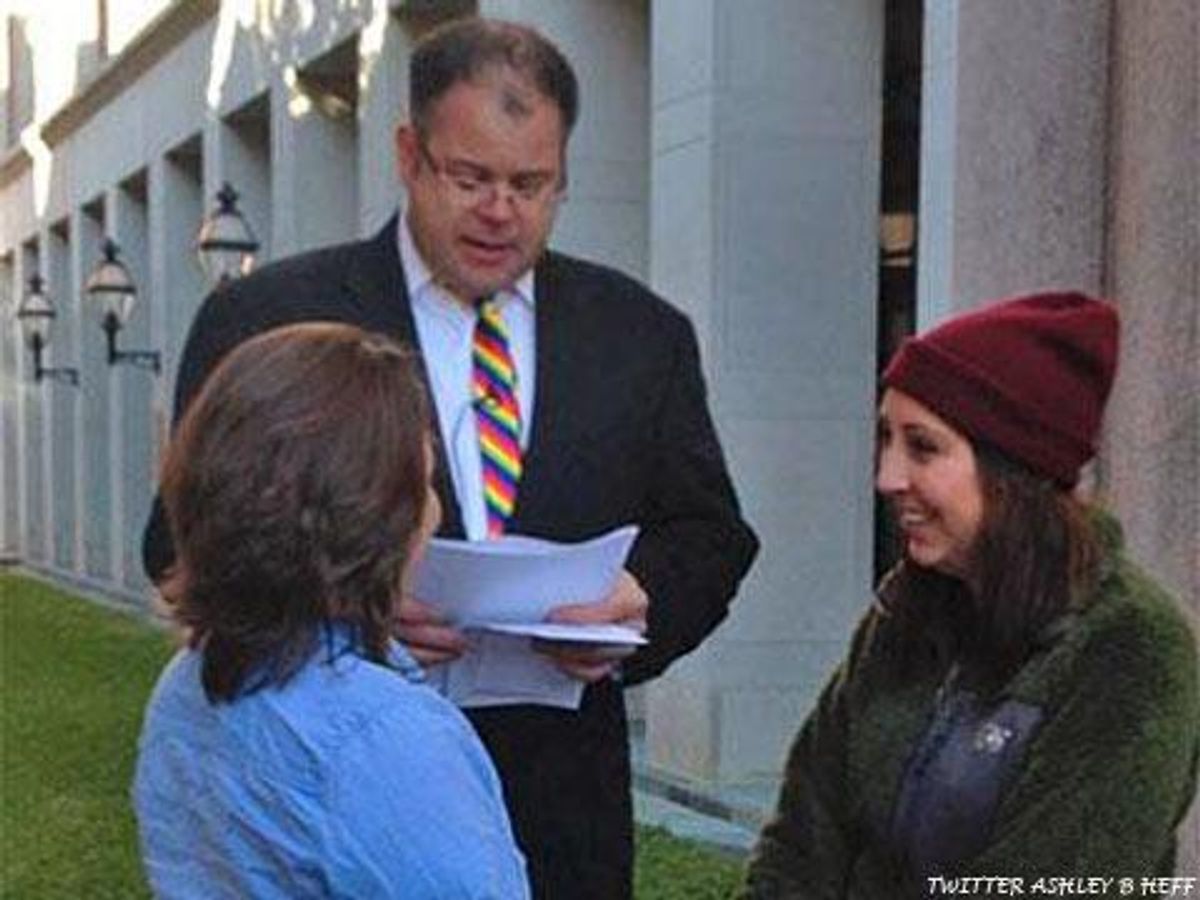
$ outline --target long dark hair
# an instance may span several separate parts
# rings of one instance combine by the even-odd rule
[[[183,627],[190,645],[203,651],[202,683],[214,703],[288,680],[316,649],[322,625],[337,621],[349,626],[353,644],[372,660],[385,660],[393,605],[426,501],[430,414],[413,354],[390,340],[340,323],[307,323],[270,331],[239,346],[220,363],[186,412],[166,452],[160,489],[179,556],[162,589],[174,620]]]
[[[919,566],[905,556],[880,584],[879,597],[885,609],[897,619],[909,664],[925,653],[953,656],[984,687],[998,688],[1030,657],[1057,618],[1086,602],[1096,582],[1100,554],[1099,545],[1086,504],[1068,490],[1030,471],[987,443],[972,441],[983,495],[983,520],[972,550],[973,590],[962,580]]]

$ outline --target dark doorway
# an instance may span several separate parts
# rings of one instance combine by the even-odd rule
[[[882,95],[882,121],[879,276],[877,350],[877,373],[881,371],[904,337],[912,333],[915,323],[918,250],[916,239],[918,214],[923,10],[923,0],[886,0],[884,77]],[[899,552],[891,518],[884,504],[877,499],[875,506],[874,576],[876,580],[894,564]]]

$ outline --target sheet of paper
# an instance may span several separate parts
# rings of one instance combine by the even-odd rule
[[[529,624],[523,623],[496,623],[480,626],[481,630],[494,633],[526,636],[532,638],[558,642],[633,647],[646,644],[646,639],[636,631],[625,626],[610,624],[581,625],[547,622]]]
[[[494,623],[531,623],[543,621],[550,610],[559,605],[594,601],[603,598],[614,585],[638,530],[632,525],[584,542],[566,544],[522,536],[508,536],[495,540],[473,542],[433,538],[415,574],[414,595],[442,611],[450,621],[462,628]]]
[[[558,605],[601,600],[613,587],[638,531],[630,525],[585,542],[564,544],[516,535],[479,543],[434,538],[414,576],[414,595],[439,609],[452,623],[467,632],[471,647],[458,661],[429,670],[430,682],[457,705],[465,707],[533,703],[577,709],[584,685],[561,672],[549,659],[533,650],[529,628],[541,627],[548,612]],[[512,634],[490,630],[496,626],[516,626],[518,633]],[[618,640],[603,640],[599,643],[623,643]],[[623,637],[617,632],[603,637]]]
[[[462,708],[525,704],[545,705],[568,709],[577,709],[581,701],[584,685],[561,672],[549,658],[532,650],[530,638],[471,630],[468,635],[472,647],[458,661],[429,669],[429,682],[449,699]]]

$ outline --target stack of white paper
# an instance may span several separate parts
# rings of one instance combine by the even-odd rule
[[[566,544],[520,536],[507,536],[497,540],[478,542],[433,539],[415,575],[414,596],[437,609],[453,624],[467,632],[472,646],[458,661],[430,669],[430,681],[459,706],[482,706],[532,702],[577,709],[583,684],[562,673],[548,658],[531,650],[531,639],[631,645],[645,642],[634,630],[615,625],[569,625],[545,622],[548,612],[560,605],[598,601],[611,592],[638,531],[628,526],[586,542]]]

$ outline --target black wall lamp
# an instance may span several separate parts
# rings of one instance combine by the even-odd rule
[[[196,246],[200,264],[211,284],[216,286],[249,273],[260,245],[244,216],[237,207],[238,192],[226,181],[216,195],[217,206],[209,216],[204,219],[197,237]]]
[[[33,354],[35,381],[50,379],[77,386],[79,382],[78,370],[71,367],[42,367],[42,356],[50,340],[53,322],[57,314],[44,292],[44,282],[40,275],[34,274],[29,278],[28,289],[22,302],[15,314],[27,345]]]
[[[160,352],[147,350],[127,351],[119,350],[116,345],[117,335],[128,319],[136,299],[137,290],[127,268],[119,259],[119,246],[110,238],[106,238],[103,247],[104,257],[84,284],[84,293],[97,305],[101,319],[101,324],[107,336],[108,364],[126,363],[158,373],[161,369]]]

